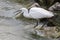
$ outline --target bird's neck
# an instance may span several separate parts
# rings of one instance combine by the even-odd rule
[[[28,9],[26,9],[23,14],[24,17],[29,17]]]
[[[24,12],[24,14],[28,14],[28,10],[27,8]]]

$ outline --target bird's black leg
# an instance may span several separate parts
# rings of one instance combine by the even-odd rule
[[[37,19],[36,24],[34,27],[35,29],[38,25],[39,23],[39,19],[38,21]]]
[[[38,21],[37,20],[35,27],[34,25],[34,29],[37,25],[38,27]]]
[[[48,25],[48,18],[41,27],[41,30],[47,23]]]

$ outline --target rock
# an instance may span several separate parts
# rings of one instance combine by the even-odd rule
[[[28,9],[29,9],[33,7],[39,7],[41,6],[37,3],[35,3],[31,5]]]
[[[60,3],[58,2],[57,2],[48,9],[49,11],[60,10]]]
[[[36,30],[37,35],[44,37],[46,36],[45,33],[45,31],[43,30]]]
[[[42,6],[47,7],[51,5],[53,5],[51,4],[55,1],[53,0],[34,0],[35,2]]]
[[[45,31],[51,31],[51,32],[56,30],[56,27],[43,27]]]
[[[51,36],[52,38],[56,38],[60,37],[60,32],[57,32],[57,31],[52,35]]]
[[[56,26],[54,27],[48,27],[44,26],[42,30],[39,29],[42,27],[38,27],[42,25],[38,25],[35,29],[35,33],[40,36],[50,38],[58,38],[60,36],[60,32],[58,32]]]
[[[60,5],[59,3],[56,7],[56,10],[60,10]]]

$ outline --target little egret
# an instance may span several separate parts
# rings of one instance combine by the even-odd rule
[[[37,23],[35,27],[34,25],[34,29],[37,25],[38,27],[39,19],[45,18],[49,18],[48,19],[53,17],[55,15],[53,13],[42,8],[37,7],[33,7],[29,10],[29,12],[27,8],[21,8],[20,10],[23,14],[24,17],[28,18],[32,18],[37,20]],[[43,26],[43,25],[42,24],[42,26]]]

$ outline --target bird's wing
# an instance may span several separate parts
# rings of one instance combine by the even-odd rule
[[[31,8],[29,13],[32,17],[37,18],[46,18],[44,17],[48,18],[54,16],[54,14],[53,13],[46,10],[42,8],[38,8],[34,7],[36,8]]]

